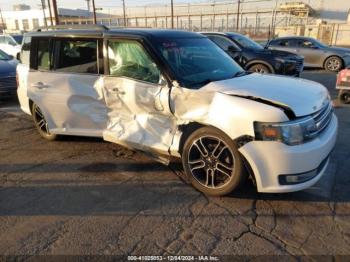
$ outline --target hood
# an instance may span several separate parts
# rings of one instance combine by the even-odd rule
[[[202,88],[203,91],[212,91],[224,93],[230,95],[235,95],[250,98],[256,98],[265,100],[271,103],[277,104],[291,109],[297,117],[309,115],[321,109],[325,104],[329,98],[327,89],[322,85],[312,81],[287,77],[264,74],[253,73],[245,76],[210,83]]]
[[[10,59],[12,60],[0,60],[0,77],[15,76],[16,74],[16,67],[18,63],[18,61],[14,59]]]
[[[343,53],[349,53],[350,55],[350,50],[349,48],[335,47],[331,46],[329,47],[328,47],[331,51]]]

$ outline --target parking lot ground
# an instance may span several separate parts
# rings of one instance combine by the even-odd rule
[[[30,117],[20,112],[16,101],[0,104],[0,254],[5,255],[97,255],[126,254],[149,255],[179,254],[184,255],[350,255],[350,107],[338,106],[336,112],[340,123],[338,140],[325,176],[313,187],[305,191],[286,194],[259,194],[249,180],[239,191],[220,198],[208,197],[196,191],[189,185],[183,182],[183,174],[178,163],[173,163],[168,167],[150,160],[142,154],[128,150],[117,145],[90,138],[64,137],[60,141],[50,142],[41,139],[34,128]],[[332,96],[337,97],[334,89],[335,75],[319,71],[306,71],[303,77],[321,82],[330,89]]]

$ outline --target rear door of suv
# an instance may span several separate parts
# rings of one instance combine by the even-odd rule
[[[40,107],[47,121],[50,132],[59,134],[95,136],[102,136],[102,131],[106,125],[106,108],[104,102],[102,93],[103,83],[101,74],[103,74],[103,43],[102,39],[95,38],[45,37],[32,37],[30,66],[31,64],[31,69],[28,78],[28,97]]]

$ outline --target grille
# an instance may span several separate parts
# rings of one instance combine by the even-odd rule
[[[333,107],[331,103],[329,101],[328,104],[325,106],[319,111],[313,114],[312,116],[314,120],[316,125],[316,129],[311,132],[310,131],[309,137],[311,138],[315,137],[323,131],[330,123],[332,118],[333,112]]]
[[[303,69],[303,59],[297,59],[296,62],[296,68],[298,72],[301,72]]]
[[[11,90],[15,90],[17,88],[16,77],[3,77],[5,78],[0,78],[0,89]]]

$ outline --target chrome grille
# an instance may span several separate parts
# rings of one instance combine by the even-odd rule
[[[2,77],[4,78],[0,78],[0,89],[11,90],[15,90],[17,88],[16,77]]]
[[[331,102],[330,102],[320,110],[312,115],[313,118],[315,122],[316,128],[313,132],[310,132],[309,137],[315,137],[324,130],[328,126],[332,119],[333,111],[333,107]]]

